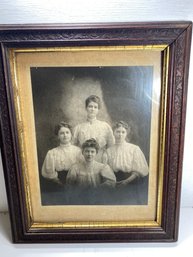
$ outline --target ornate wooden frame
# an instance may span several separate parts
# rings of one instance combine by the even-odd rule
[[[190,53],[192,22],[153,22],[151,23],[129,23],[95,24],[57,25],[0,25],[0,105],[1,147],[3,164],[11,222],[13,239],[15,243],[49,243],[90,242],[168,242],[177,240],[178,232],[180,197],[185,123],[187,88],[188,73]],[[37,228],[29,227],[26,207],[24,178],[21,176],[22,172],[21,157],[19,151],[18,131],[16,121],[16,115],[14,106],[13,83],[10,70],[9,59],[9,50],[13,48],[45,47],[102,46],[120,46],[118,45],[127,46],[165,45],[169,49],[167,77],[166,77],[168,85],[166,94],[167,98],[165,142],[165,147],[163,164],[164,170],[161,221],[161,225],[154,227],[132,226],[77,228]]]

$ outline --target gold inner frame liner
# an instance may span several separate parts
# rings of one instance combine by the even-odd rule
[[[22,171],[25,183],[26,208],[28,215],[28,220],[29,228],[33,229],[38,228],[81,228],[122,227],[138,226],[146,227],[161,226],[162,204],[162,197],[164,160],[166,107],[167,75],[169,55],[169,50],[166,45],[154,46],[150,45],[148,46],[127,46],[105,47],[83,47],[49,48],[17,49],[10,49],[10,62],[13,85],[13,89],[20,148],[20,153],[22,164]],[[153,85],[151,130],[150,149],[150,155],[149,198],[147,206],[127,206],[123,205],[115,206],[41,206],[40,192],[37,163],[37,149],[35,137],[35,129],[30,72],[30,67],[39,67],[98,66],[126,66],[153,65],[154,69]],[[164,51],[164,56],[163,67],[161,67],[161,51]],[[161,68],[163,69],[163,76],[161,79]],[[56,217],[56,213],[61,215]]]

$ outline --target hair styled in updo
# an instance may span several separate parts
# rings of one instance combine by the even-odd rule
[[[70,124],[66,122],[62,121],[60,123],[55,126],[55,131],[54,129],[55,135],[58,135],[59,131],[62,127],[68,128],[70,131],[72,135],[72,128]]]
[[[98,109],[102,108],[101,107],[101,101],[99,97],[95,95],[92,95],[88,97],[85,101],[85,107],[87,108],[90,102],[94,102],[98,104]]]
[[[97,141],[93,138],[86,140],[82,145],[82,150],[83,152],[85,148],[90,147],[95,148],[97,153],[98,153],[99,149],[99,145]]]
[[[114,131],[118,128],[122,127],[125,128],[126,131],[128,132],[130,128],[128,124],[127,123],[123,121],[118,121],[120,122],[116,122],[116,123],[113,127],[113,131]]]

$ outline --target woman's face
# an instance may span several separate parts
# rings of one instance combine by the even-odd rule
[[[72,136],[70,129],[65,127],[61,127],[59,131],[58,132],[58,137],[61,144],[66,144],[70,143]]]
[[[117,127],[114,131],[114,134],[116,142],[117,143],[121,143],[125,141],[127,135],[127,131],[124,127],[120,127],[118,129]]]
[[[97,115],[99,110],[98,108],[98,104],[95,102],[91,102],[93,101],[89,102],[89,103],[86,108],[87,112],[88,119],[89,118],[96,118]]]
[[[97,153],[95,148],[93,147],[85,147],[83,151],[83,155],[85,159],[86,162],[92,162],[95,158]]]

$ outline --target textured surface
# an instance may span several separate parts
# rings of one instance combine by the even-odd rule
[[[89,22],[106,22],[115,21],[119,22],[132,21],[137,21],[168,20],[187,20],[192,18],[193,2],[192,0],[170,0],[166,1],[149,0],[151,1],[143,0],[100,0],[96,1],[90,0],[81,0],[83,1],[75,0],[57,0],[53,1],[49,0],[19,0],[15,1],[11,0],[1,0],[0,3],[1,14],[0,23],[8,24],[21,23],[58,23],[62,22],[66,23]]]

